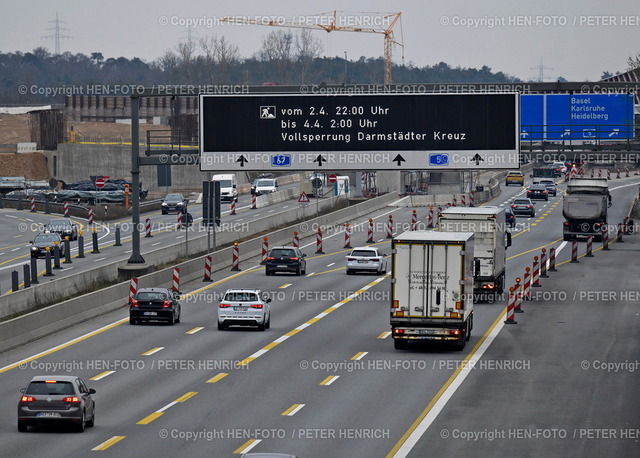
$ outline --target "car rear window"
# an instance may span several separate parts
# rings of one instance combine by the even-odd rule
[[[55,381],[52,383],[45,381],[35,381],[30,383],[26,391],[26,394],[39,394],[60,395],[75,394],[73,386],[71,382]]]
[[[257,294],[249,292],[227,292],[224,299],[225,301],[240,302],[259,301]]]
[[[369,257],[373,257],[378,256],[376,252],[371,250],[356,250],[352,251],[351,256]]]
[[[295,255],[295,251],[290,249],[275,249],[271,251],[271,256],[276,257],[294,257]]]
[[[160,292],[139,292],[136,296],[137,299],[141,301],[163,301],[168,299],[168,295],[166,293]]]
[[[529,200],[520,199],[516,199],[515,201],[514,199],[514,204],[529,204]]]

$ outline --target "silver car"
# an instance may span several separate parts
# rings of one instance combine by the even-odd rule
[[[257,289],[230,289],[226,291],[224,296],[218,307],[218,330],[223,330],[227,328],[231,325],[242,325],[257,326],[260,331],[270,328],[270,308],[268,304],[271,302],[271,298],[263,298],[261,290]]]
[[[387,270],[387,261],[385,257],[386,255],[380,252],[379,248],[373,247],[365,246],[363,247],[355,247],[346,257],[346,273],[349,275],[357,271],[363,271],[374,272],[378,274],[384,274]]]
[[[29,426],[44,425],[63,423],[70,424],[75,427],[78,431],[83,432],[85,428],[94,426],[95,420],[95,404],[91,395],[95,394],[95,390],[87,388],[84,382],[77,376],[68,376],[46,375],[33,377],[28,386],[22,389],[22,395],[17,408],[18,419],[17,423],[19,432],[26,432]]]

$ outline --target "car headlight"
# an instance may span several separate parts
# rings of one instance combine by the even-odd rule
[[[162,206],[167,206],[168,204],[166,202],[162,202]]]
[[[32,246],[31,249],[33,251],[37,251],[38,249],[38,247],[34,246]]]

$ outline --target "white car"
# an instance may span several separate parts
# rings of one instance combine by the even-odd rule
[[[552,163],[552,167],[553,167],[561,173],[563,174],[567,172],[567,168],[565,163],[563,162],[561,162],[557,161],[559,162],[554,162]]]
[[[271,178],[258,178],[254,183],[252,187],[252,193],[258,196],[261,195],[275,192],[278,190],[278,186],[277,179]]]
[[[354,248],[346,257],[346,271],[347,275],[350,275],[357,271],[363,271],[374,272],[378,274],[384,274],[387,270],[387,264],[386,255],[380,252],[379,248],[367,246]]]
[[[261,290],[257,289],[230,289],[225,292],[224,296],[218,307],[218,330],[223,330],[227,328],[231,325],[240,325],[257,326],[260,331],[270,328],[270,308],[268,304],[272,300],[269,298],[263,299]]]

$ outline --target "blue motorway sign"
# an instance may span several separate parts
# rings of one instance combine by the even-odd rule
[[[291,165],[291,154],[279,154],[275,155],[271,155],[271,165],[274,167],[290,167]]]
[[[521,141],[596,140],[626,140],[634,137],[634,96],[630,94],[543,94],[539,95],[521,95]]]
[[[432,166],[445,166],[449,165],[449,155],[446,153],[430,153],[429,158],[429,165]]]

